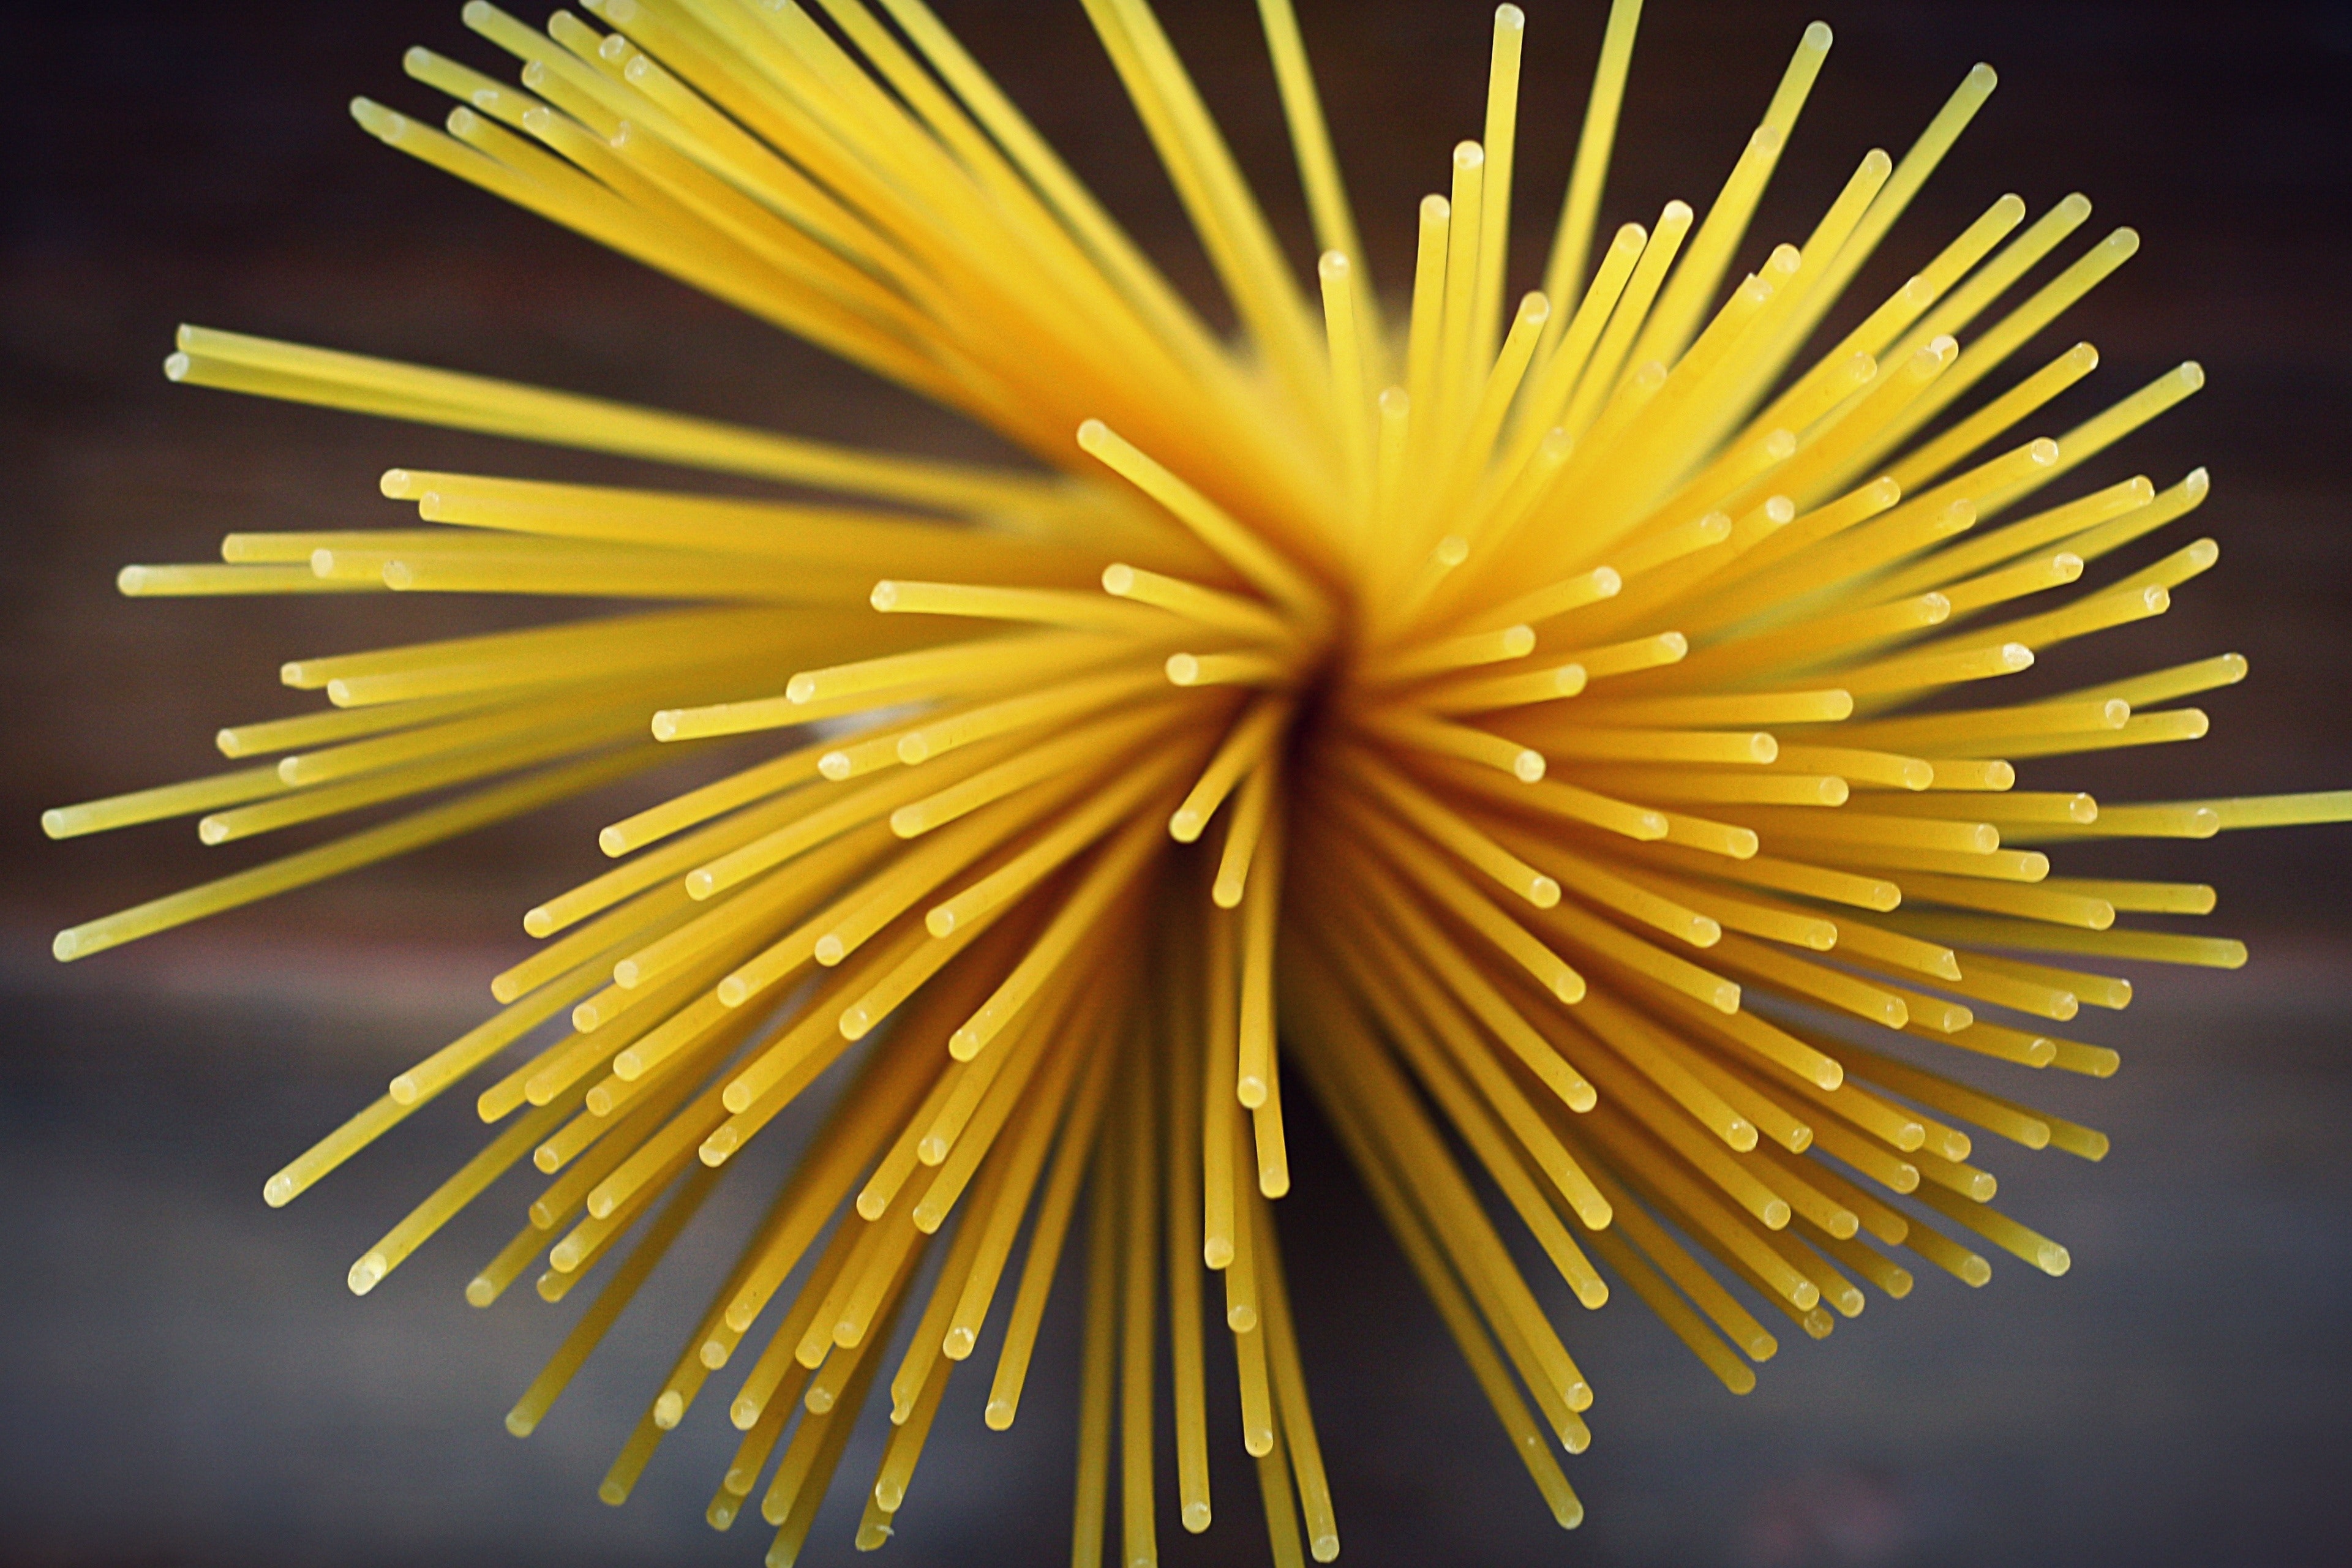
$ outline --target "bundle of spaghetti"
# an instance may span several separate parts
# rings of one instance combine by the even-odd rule
[[[1099,1561],[1116,1493],[1124,1561],[1154,1562],[1165,1478],[1185,1531],[1211,1524],[1210,1432],[1237,1411],[1276,1562],[1329,1561],[1340,1545],[1274,1212],[1292,1184],[1285,1096],[1311,1089],[1558,1522],[1583,1518],[1556,1449],[1583,1451],[1595,1396],[1546,1270],[1588,1311],[1626,1286],[1736,1395],[1776,1352],[1775,1313],[1817,1340],[1927,1266],[1982,1287],[2000,1251],[2062,1275],[2067,1249],[1998,1209],[1978,1138],[2101,1159],[2107,1137],[2038,1107],[2020,1073],[2113,1074],[2120,1053],[2044,1028],[2131,1001],[2128,964],[2242,965],[2243,945],[2162,923],[2210,913],[2212,887],[2054,872],[2080,840],[2189,837],[2352,818],[2352,792],[2115,803],[2072,787],[2056,758],[2206,736],[2199,697],[2247,676],[2229,652],[2087,687],[2063,674],[2079,639],[2161,616],[2220,550],[2160,534],[2207,500],[2209,477],[2059,483],[2203,383],[2192,361],[2085,414],[2050,415],[2099,364],[2087,342],[2037,365],[2046,330],[2137,248],[2127,227],[2068,252],[2091,204],[1996,199],[1955,237],[1895,240],[1895,224],[1995,86],[1977,66],[1899,158],[1870,150],[1808,233],[1766,246],[1748,231],[1832,41],[1813,24],[1714,198],[1595,234],[1640,0],[1614,0],[1541,292],[1507,296],[1525,16],[1496,11],[1485,122],[1423,203],[1402,307],[1374,287],[1289,0],[1259,5],[1320,258],[1306,285],[1145,0],[1084,0],[1241,329],[1221,340],[919,0],[593,0],[537,31],[476,0],[465,25],[520,63],[519,88],[418,48],[407,73],[456,99],[444,128],[358,99],[371,134],[993,427],[1039,460],[1020,471],[852,449],[453,372],[188,327],[165,368],[175,380],[772,482],[765,499],[392,468],[381,485],[415,527],[229,536],[217,562],[124,568],[131,596],[382,591],[573,597],[581,612],[518,631],[290,660],[282,679],[328,706],[221,729],[230,771],[48,812],[53,837],[193,815],[208,844],[387,807],[388,818],[58,935],[72,959],[592,789],[719,737],[761,737],[773,752],[604,827],[609,868],[526,913],[537,950],[490,981],[499,1009],[267,1180],[278,1207],[467,1080],[493,1140],[351,1267],[362,1294],[526,1160],[545,1183],[466,1294],[487,1307],[535,1263],[548,1301],[596,1277],[594,1299],[507,1419],[530,1433],[749,1145],[802,1099],[830,1100],[601,1485],[619,1503],[716,1370],[749,1364],[727,1415],[743,1437],[707,1515],[725,1531],[758,1500],[775,1564],[794,1561],[887,1362],[889,1428],[856,1544],[888,1539],[958,1364],[992,1354],[986,1425],[1015,1421],[1059,1265],[1086,1206],[1074,1562]],[[1815,329],[1882,246],[1917,269],[1834,343]],[[1220,1288],[1233,1385],[1210,1374],[1204,1271]],[[1513,1256],[1515,1224],[1544,1255],[1530,1280]]]

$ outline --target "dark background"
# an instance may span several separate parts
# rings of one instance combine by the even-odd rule
[[[446,5],[343,3],[53,7],[11,20],[0,268],[0,1560],[49,1563],[756,1561],[765,1530],[709,1541],[699,1516],[725,1453],[724,1375],[617,1513],[592,1490],[749,1201],[735,1188],[529,1444],[499,1422],[572,1312],[516,1298],[477,1314],[457,1288],[505,1234],[507,1201],[459,1225],[363,1302],[341,1284],[349,1260],[471,1146],[463,1106],[439,1105],[282,1214],[261,1207],[260,1179],[479,1011],[484,979],[522,947],[515,913],[588,866],[607,801],[553,814],[70,967],[47,958],[51,930],[220,870],[182,822],[58,845],[37,835],[40,808],[207,770],[216,726],[289,711],[278,660],[531,613],[485,603],[121,601],[110,585],[122,561],[205,559],[227,528],[376,526],[397,518],[373,483],[393,463],[639,480],[634,466],[168,386],[157,368],[181,319],[483,371],[878,445],[990,456],[992,439],[373,142],[343,113],[352,92],[438,112],[397,63],[413,42],[509,74]],[[2116,1139],[2105,1166],[1994,1154],[2007,1204],[2074,1249],[2061,1282],[2004,1262],[1979,1293],[1938,1276],[1813,1345],[1795,1334],[1745,1401],[1728,1397],[1631,1301],[1566,1328],[1599,1390],[1593,1450],[1568,1465],[1591,1516],[1576,1536],[1555,1531],[1426,1307],[1302,1105],[1297,1194],[1281,1209],[1349,1563],[2334,1563],[2352,1525],[2352,1150],[2350,831],[2334,828],[2170,846],[2164,873],[2220,883],[2223,925],[2253,940],[2248,969],[2147,974],[2133,1010],[2079,1031],[2126,1050],[2116,1080],[2033,1086]],[[2053,431],[2191,356],[2209,386],[2082,479],[2210,466],[2217,489],[2192,528],[2223,543],[2223,566],[2094,659],[2138,667],[2237,648],[2253,678],[2210,699],[2214,738],[2066,778],[2174,796],[2351,783],[2352,449],[2352,11],[2331,5],[1651,3],[1602,217],[1608,225],[1713,193],[1807,19],[1825,16],[1839,39],[1742,259],[1801,235],[1867,145],[1900,152],[1974,59],[1996,63],[2003,85],[1856,290],[1874,302],[2004,189],[2040,209],[2076,187],[2098,204],[2084,240],[2129,222],[2145,249],[2019,363],[2086,336],[2105,358]],[[1301,15],[1375,267],[1402,277],[1412,204],[1480,121],[1486,5],[1301,3]],[[890,1554],[955,1564],[1055,1561],[1066,1552],[1072,1343],[1062,1301],[1016,1431],[986,1434],[969,1370],[944,1411]],[[1076,5],[940,2],[940,12],[1195,298],[1213,290]],[[1603,6],[1530,0],[1514,288],[1534,286],[1574,139]],[[1251,5],[1169,2],[1160,10],[1302,266],[1309,247]],[[1172,1560],[1260,1561],[1256,1504],[1219,1412],[1219,1524],[1198,1541],[1162,1522]],[[867,1453],[854,1452],[807,1560],[844,1562]]]

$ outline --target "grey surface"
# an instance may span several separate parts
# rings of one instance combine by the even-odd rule
[[[1551,1303],[1597,1390],[1593,1449],[1567,1466],[1591,1512],[1576,1536],[1556,1531],[1405,1271],[1304,1111],[1298,1192],[1280,1210],[1349,1563],[2336,1563],[2352,1520],[2352,1069],[2346,1064],[2352,947],[2268,942],[2241,974],[2147,974],[2131,1010],[2088,1032],[2125,1047],[2125,1070],[2105,1084],[2040,1075],[2023,1091],[2115,1134],[2104,1166],[1990,1144],[2006,1207],[2073,1247],[2074,1271],[2052,1281],[2002,1257],[1982,1291],[1937,1275],[1814,1345],[1790,1331],[1754,1396],[1727,1396],[1627,1294],[1597,1314]],[[521,1288],[488,1313],[463,1305],[457,1288],[504,1237],[523,1199],[506,1186],[362,1301],[341,1285],[347,1262],[479,1141],[462,1105],[437,1105],[282,1213],[260,1205],[262,1176],[467,1019],[491,956],[464,949],[344,951],[324,946],[264,955],[217,945],[116,968],[7,967],[0,1063],[0,1558],[26,1563],[756,1562],[769,1532],[751,1525],[715,1541],[699,1518],[733,1437],[722,1416],[737,1373],[720,1373],[625,1509],[600,1506],[593,1490],[776,1167],[773,1147],[720,1197],[535,1437],[517,1442],[499,1419],[583,1300],[548,1309]],[[1075,1324],[1066,1276],[1020,1423],[1000,1437],[978,1420],[985,1372],[966,1369],[950,1396],[885,1561],[971,1564],[1066,1561]],[[1217,1524],[1198,1542],[1162,1527],[1171,1561],[1261,1562],[1265,1545],[1221,1384]],[[877,1461],[871,1430],[852,1453],[805,1562],[847,1562],[857,1491]]]

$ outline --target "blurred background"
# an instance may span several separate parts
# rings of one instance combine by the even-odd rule
[[[348,1261],[479,1141],[454,1095],[282,1213],[260,1205],[261,1179],[481,1011],[487,977],[520,953],[520,909],[584,873],[610,796],[66,968],[47,956],[55,928],[220,872],[183,821],[57,845],[38,835],[40,809],[209,770],[217,726],[291,712],[279,660],[533,618],[498,602],[120,601],[110,584],[121,562],[207,559],[224,530],[385,525],[374,476],[391,464],[646,482],[636,466],[168,385],[158,368],[182,319],[413,360],[859,443],[989,458],[997,444],[705,299],[382,148],[349,122],[352,93],[438,114],[398,64],[413,42],[507,73],[439,0],[190,6],[124,1],[13,16],[14,83],[0,99],[0,1563],[69,1564],[755,1562],[767,1531],[711,1539],[700,1514],[733,1437],[707,1399],[617,1512],[593,1491],[775,1162],[732,1184],[536,1437],[516,1443],[499,1418],[582,1303],[467,1309],[457,1291],[510,1224],[504,1190],[362,1301],[342,1286]],[[2139,974],[2137,1005],[2083,1031],[2126,1052],[2114,1081],[2037,1084],[2054,1109],[2112,1132],[2105,1166],[1994,1155],[2008,1207],[2073,1247],[2074,1270],[2055,1282],[2004,1260],[1980,1292],[1936,1277],[1813,1344],[1794,1334],[1749,1397],[1729,1397],[1637,1306],[1560,1315],[1598,1389],[1593,1449],[1569,1464],[1590,1521],[1560,1535],[1309,1109],[1297,1110],[1297,1191],[1281,1210],[1349,1563],[2340,1563],[2352,1515],[2351,829],[2170,845],[2164,874],[2220,885],[2222,926],[2253,944],[2247,969]],[[2003,190],[2040,209],[2074,188],[2144,235],[2141,254],[2018,362],[2089,338],[2105,358],[2053,431],[2193,356],[2207,389],[2081,476],[2214,475],[2198,525],[2225,553],[2164,620],[2103,639],[2066,682],[2235,648],[2253,678],[2208,699],[2213,739],[2066,777],[2177,797],[2352,783],[2352,7],[1651,1],[1602,217],[1611,225],[1713,195],[1808,19],[1825,16],[1838,41],[1742,259],[1801,235],[1868,145],[1900,152],[1975,59],[1992,61],[2003,85],[1851,297],[1874,303]],[[1433,0],[1299,0],[1303,24],[1377,272],[1404,277],[1413,199],[1440,186],[1452,141],[1479,133],[1488,7]],[[1076,1322],[1062,1300],[1014,1432],[982,1429],[976,1377],[951,1395],[888,1554],[908,1563],[1034,1563],[1066,1552]],[[1183,287],[1222,318],[1207,270],[1076,5],[937,0],[939,10]],[[1254,10],[1244,0],[1161,0],[1166,23],[1302,267],[1310,246]],[[1521,0],[1528,15],[1513,287],[1534,286],[1572,149],[1604,5]],[[1219,1411],[1218,1525],[1202,1539],[1162,1526],[1171,1561],[1257,1563],[1266,1552],[1254,1491]],[[806,1561],[848,1561],[855,1451]]]

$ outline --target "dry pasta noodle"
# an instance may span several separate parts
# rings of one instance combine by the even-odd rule
[[[613,869],[529,912],[541,951],[496,977],[497,1012],[267,1180],[281,1206],[473,1073],[491,1142],[352,1266],[362,1295],[530,1155],[529,1224],[466,1287],[485,1306],[543,1255],[542,1297],[594,1278],[595,1301],[508,1419],[531,1431],[748,1142],[839,1061],[851,1082],[752,1228],[600,1490],[619,1502],[715,1373],[741,1375],[726,1410],[745,1435],[709,1512],[722,1531],[754,1506],[794,1561],[888,1356],[889,1434],[856,1539],[887,1540],[956,1369],[984,1364],[992,1428],[1015,1420],[1062,1252],[1085,1253],[1075,1551],[1153,1562],[1162,1519],[1211,1527],[1206,1337],[1227,1333],[1276,1560],[1331,1560],[1341,1543],[1274,1214],[1291,1180],[1283,1105],[1304,1084],[1339,1133],[1557,1521],[1584,1517],[1555,1450],[1582,1451],[1596,1386],[1512,1260],[1503,1228],[1524,1223],[1582,1306],[1627,1286],[1735,1394],[1753,1388],[1776,1312],[1814,1337],[1934,1267],[1980,1286],[2002,1252],[2059,1275],[2066,1247],[1998,1210],[1974,1134],[2099,1159],[2105,1136],[2034,1108],[2021,1072],[2113,1073],[2118,1053],[2042,1029],[2130,998],[2118,961],[2242,965],[2243,946],[2143,923],[2210,913],[2211,887],[2057,873],[2076,839],[2182,836],[2352,820],[2352,791],[2191,801],[2109,801],[2068,787],[2063,757],[2206,735],[2195,696],[2246,676],[2229,653],[2059,696],[2011,695],[2084,637],[2160,615],[2219,556],[2212,540],[2135,547],[2205,499],[2207,476],[2039,493],[2202,384],[2194,363],[2086,406],[2090,343],[2036,368],[2035,337],[2134,253],[2130,229],[2074,245],[2091,204],[2074,194],[2034,221],[2008,195],[1954,238],[1895,224],[1996,84],[1978,65],[1898,158],[1873,149],[1807,235],[1750,236],[1761,197],[1833,41],[1812,24],[1719,192],[1595,233],[1641,4],[1614,0],[1539,293],[1507,290],[1522,72],[1559,47],[1497,8],[1483,123],[1431,171],[1402,308],[1375,285],[1290,0],[1258,5],[1320,256],[1298,275],[1147,0],[1084,0],[1240,326],[1222,340],[920,0],[588,0],[538,31],[477,0],[464,23],[520,68],[519,87],[419,48],[405,69],[455,109],[352,107],[370,135],[990,425],[1036,459],[1027,471],[932,461],[190,326],[165,365],[173,380],[791,486],[767,500],[391,468],[381,487],[415,527],[230,536],[219,561],[124,568],[126,596],[450,591],[657,601],[500,633],[292,660],[283,679],[329,706],[222,730],[237,769],[50,810],[51,837],[195,816],[207,843],[387,806],[394,816],[58,934],[71,960],[633,775],[717,735],[768,736],[772,756],[605,829]],[[1881,247],[1919,268],[1839,342],[1814,328]],[[1173,1453],[1154,1448],[1160,1344],[1172,1365]],[[1495,1178],[1510,1212],[1490,1217],[1454,1147]]]

